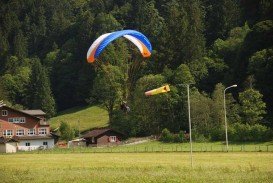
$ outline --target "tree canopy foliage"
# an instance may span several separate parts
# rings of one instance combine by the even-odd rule
[[[81,1],[71,0],[60,1],[50,0],[9,0],[11,1],[0,1],[0,98],[14,106],[20,106],[27,109],[36,108],[43,109],[51,118],[56,112],[72,107],[92,103],[101,104],[108,110],[110,118],[110,125],[130,135],[147,135],[159,133],[165,128],[175,133],[187,130],[187,95],[185,87],[179,84],[191,84],[192,110],[195,131],[207,137],[211,136],[214,130],[223,126],[223,91],[225,87],[237,83],[239,88],[230,90],[232,95],[227,94],[228,118],[232,123],[262,124],[273,128],[273,100],[272,95],[273,85],[268,78],[272,78],[273,18],[273,1],[259,0],[255,1],[239,0],[172,0],[168,1],[164,0],[85,0]],[[146,60],[140,56],[137,49],[128,41],[124,39],[118,39],[108,46],[95,64],[87,64],[86,59],[86,53],[89,47],[96,38],[102,34],[123,29],[135,29],[146,35],[153,45],[152,57]],[[167,83],[171,85],[171,92],[167,94],[146,98],[144,92]],[[125,114],[118,109],[122,101],[126,101],[130,108],[130,112]]]

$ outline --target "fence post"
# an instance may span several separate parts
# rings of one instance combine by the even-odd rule
[[[212,151],[212,144],[211,146],[211,153]]]
[[[242,144],[241,146],[241,152],[242,150]]]
[[[268,144],[267,146],[267,153],[268,151]]]

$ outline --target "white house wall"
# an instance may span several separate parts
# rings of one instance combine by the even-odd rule
[[[6,153],[15,153],[17,149],[16,145],[18,144],[15,142],[12,143],[6,143]]]
[[[3,153],[15,153],[17,149],[16,148],[16,144],[17,143],[13,142],[12,143],[0,144],[0,152]]]
[[[18,144],[18,150],[27,151],[38,149],[41,146],[43,146],[43,142],[47,142],[48,145],[43,147],[46,148],[53,148],[54,146],[54,139],[41,139],[37,140],[20,140],[20,142]],[[26,146],[26,143],[30,143],[30,146]]]

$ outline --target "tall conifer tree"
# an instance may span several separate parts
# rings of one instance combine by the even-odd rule
[[[41,64],[39,59],[34,59],[33,62],[32,68],[32,72],[30,78],[29,96],[28,94],[29,101],[29,107],[33,109],[41,109],[46,112],[46,113],[48,117],[52,117],[55,113],[55,102],[51,92],[49,80],[45,70]]]

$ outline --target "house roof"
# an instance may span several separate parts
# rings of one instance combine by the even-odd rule
[[[46,139],[53,139],[53,136],[49,135],[45,136],[40,136],[34,135],[36,136],[19,136],[13,137],[17,140],[31,140]]]
[[[0,144],[5,144],[11,142],[19,142],[17,140],[12,138],[8,138],[0,137]]]
[[[4,106],[0,107],[1,108],[8,108],[9,109],[17,112],[22,113],[30,117],[34,118],[38,120],[39,120],[41,119],[35,116],[22,111],[23,110],[18,110],[7,106]]]
[[[38,109],[39,110],[21,110],[21,111],[30,115],[36,116],[37,115],[45,115],[47,114],[43,111]]]
[[[121,133],[112,129],[108,128],[104,128],[102,129],[95,129],[86,133],[86,134],[82,136],[85,138],[96,137],[103,134],[108,131],[113,131],[122,135],[125,135]]]

